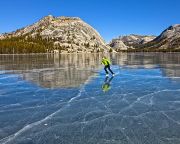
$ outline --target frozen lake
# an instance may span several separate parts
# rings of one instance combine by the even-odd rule
[[[137,53],[135,54],[119,54],[109,55],[112,61],[112,69],[116,74],[115,78],[110,77],[106,78],[101,62],[102,54],[91,54],[47,55],[0,55],[0,144],[180,144],[180,53],[173,54],[159,53]]]

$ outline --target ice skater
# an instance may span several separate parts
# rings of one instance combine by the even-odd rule
[[[107,78],[109,76],[108,70],[111,72],[112,76],[114,76],[115,74],[113,73],[113,71],[111,70],[110,65],[111,65],[111,63],[110,60],[107,57],[103,56],[102,61],[101,63],[104,64],[104,70],[105,70]],[[107,69],[109,69],[107,70]]]

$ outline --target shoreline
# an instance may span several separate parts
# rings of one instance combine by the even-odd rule
[[[62,55],[66,54],[64,55],[73,54],[115,54],[130,53],[180,53],[180,51],[175,52],[177,51],[166,51],[168,52],[160,51],[148,51],[150,52],[142,51],[135,52],[133,51],[129,52],[125,51],[120,51],[122,52],[105,52],[91,53],[82,52],[80,53],[19,53],[13,54],[11,53],[7,54],[9,53],[5,54],[0,54],[1,55],[46,55],[44,54],[49,55],[59,55],[64,54]]]

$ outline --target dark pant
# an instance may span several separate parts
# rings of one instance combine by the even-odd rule
[[[107,75],[108,73],[107,69],[112,73],[110,74],[114,74],[110,68],[110,65],[108,65],[104,67],[104,69]]]

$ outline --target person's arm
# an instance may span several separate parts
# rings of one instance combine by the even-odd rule
[[[104,64],[104,60],[103,61],[102,59],[101,64]]]
[[[108,64],[109,66],[111,64],[109,59],[106,60]]]

